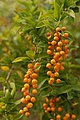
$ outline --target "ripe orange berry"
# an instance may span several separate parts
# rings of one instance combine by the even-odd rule
[[[50,36],[52,34],[49,32],[47,32],[47,36]]]
[[[51,62],[51,64],[55,64],[56,63],[55,59],[52,59]]]
[[[43,103],[43,107],[47,107],[47,104],[45,103]]]
[[[56,78],[57,77],[59,76],[59,73],[57,72],[54,73]]]
[[[52,112],[55,111],[55,107],[51,107],[51,110]]]
[[[29,63],[28,66],[29,69],[33,69],[33,67],[34,67],[32,63]]]
[[[58,112],[61,112],[62,111],[62,107],[58,107]]]
[[[32,104],[31,102],[27,104],[27,108],[32,108],[33,106],[33,102]]]
[[[31,97],[31,101],[33,104],[36,100],[36,98],[35,97]]]
[[[33,79],[32,82],[32,84],[36,84],[38,81],[35,79]]]
[[[66,53],[64,51],[60,51],[60,55],[64,55]]]
[[[59,37],[55,36],[54,39],[55,41],[59,41]]]
[[[23,87],[21,91],[24,92],[26,91],[26,88]]]
[[[37,87],[38,89],[38,85],[37,84],[33,84],[32,87],[36,89]]]
[[[47,63],[46,66],[46,68],[51,68],[51,64],[49,63]]]
[[[40,66],[40,63],[38,62],[36,62],[34,66],[34,69]]]
[[[28,110],[27,106],[26,108],[25,106],[23,109],[24,112],[27,112]]]
[[[48,112],[52,110],[51,109],[50,107],[47,107],[47,110]]]
[[[60,27],[57,27],[56,30],[56,32],[60,32],[61,31]]]
[[[64,33],[64,38],[68,38],[68,33]]]
[[[32,71],[28,70],[27,73],[29,75],[33,74],[32,73]]]
[[[25,83],[28,82],[28,78],[24,78],[23,82]]]
[[[27,117],[31,116],[30,115],[30,112],[26,112],[25,115]]]
[[[62,50],[61,47],[57,47],[56,50],[60,52]]]
[[[67,117],[65,118],[70,118],[70,114],[68,113],[67,112],[65,116]]]
[[[24,93],[24,97],[25,96],[29,95],[29,91],[26,90]]]
[[[66,29],[66,27],[64,25],[61,29],[63,30],[61,31],[65,31]]]
[[[61,65],[60,68],[60,70],[64,70],[64,66]]]
[[[60,40],[58,43],[58,46],[62,46],[63,44]]]
[[[61,117],[61,115],[56,115],[56,119],[60,119]]]
[[[56,83],[61,83],[61,81],[62,80],[58,79],[57,78]]]
[[[23,104],[27,103],[27,102],[26,98],[22,98],[21,101]]]
[[[60,98],[58,97],[54,100],[57,102],[61,101],[60,100]]]
[[[48,83],[50,85],[54,84],[53,83],[53,81],[49,80]]]
[[[68,44],[70,42],[68,40],[64,40],[64,44]]]
[[[20,110],[19,112],[20,114],[24,114],[24,110]]]
[[[52,50],[52,46],[48,46],[48,49]]]
[[[52,73],[52,71],[47,71],[47,75],[49,75],[49,77]]]
[[[32,94],[37,94],[37,90],[35,89],[33,89],[32,92]]]
[[[31,99],[30,95],[27,95],[26,98],[27,101]]]
[[[51,50],[47,50],[47,54],[49,55],[53,53],[52,52]]]
[[[27,82],[25,85],[24,83],[24,88],[29,89],[30,87],[30,86]]]
[[[74,119],[76,118],[76,115],[74,114],[72,114],[71,118]]]
[[[33,73],[31,76],[32,79],[35,79],[39,76],[35,73]]]
[[[57,44],[57,42],[53,40],[51,43],[53,46]]]

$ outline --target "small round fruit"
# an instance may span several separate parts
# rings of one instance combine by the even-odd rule
[[[32,108],[33,106],[33,102],[32,104],[31,102],[27,104],[27,108]]]
[[[30,112],[26,112],[25,115],[27,117],[31,116],[30,115]]]
[[[33,67],[34,67],[32,63],[29,63],[28,66],[29,69],[33,69]]]
[[[51,68],[51,64],[49,63],[47,63],[46,66],[46,68]]]
[[[32,79],[35,79],[39,76],[35,73],[33,73],[31,76]]]
[[[60,32],[61,31],[60,27],[57,27],[56,30],[56,32]]]
[[[74,114],[72,114],[71,118],[74,119],[76,119],[76,115]]]
[[[37,89],[33,89],[32,92],[32,94],[37,94]]]
[[[49,55],[53,53],[52,52],[51,50],[47,50],[47,54]]]
[[[33,104],[36,100],[36,98],[34,97],[33,98],[32,96],[31,101]]]
[[[38,81],[35,79],[33,79],[32,82],[32,84],[36,84]]]
[[[66,29],[66,27],[64,25],[61,29],[63,30],[61,31],[65,31]]]
[[[64,33],[64,38],[68,38],[68,33]]]
[[[61,119],[61,115],[56,115],[56,119]]]
[[[24,114],[24,110],[20,110],[19,112],[20,114]]]
[[[58,107],[57,111],[58,109],[58,112],[60,112],[62,111],[62,107]]]

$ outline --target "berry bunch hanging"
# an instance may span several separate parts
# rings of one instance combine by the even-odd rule
[[[51,59],[46,65],[46,68],[50,69],[47,71],[47,74],[50,78],[48,82],[51,86],[54,82],[59,83],[62,81],[59,79],[59,72],[60,70],[64,70],[64,59],[66,59],[68,55],[69,50],[68,47],[68,34],[66,31],[65,33],[66,27],[61,27],[63,28],[57,27],[54,33],[52,34],[51,35],[48,31],[47,35],[48,41],[48,45],[47,54],[50,55]]]
[[[24,88],[23,86],[22,91],[24,95],[24,96],[21,101],[22,101],[23,104],[25,104],[25,108],[24,106],[23,109],[18,112],[21,114],[25,114],[25,116],[29,117],[30,115],[30,110],[34,105],[34,104],[36,101],[36,97],[38,85],[38,79],[37,81],[40,66],[40,63],[38,62],[34,63],[29,63],[28,66],[28,70],[24,77],[23,83],[24,81]]]

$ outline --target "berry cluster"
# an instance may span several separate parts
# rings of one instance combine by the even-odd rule
[[[57,27],[55,32],[52,34],[49,32],[47,33],[48,43],[48,47],[47,54],[51,56],[49,57],[51,57],[49,62],[46,64],[46,68],[50,69],[47,71],[47,74],[50,78],[48,82],[51,86],[54,82],[59,83],[62,81],[58,78],[59,76],[59,72],[60,70],[64,70],[64,64],[63,60],[66,58],[67,58],[69,50],[68,49],[68,38],[67,40],[68,36],[68,34],[66,31],[65,33],[66,27],[62,27],[62,28]]]
[[[32,108],[34,104],[34,103],[36,100],[35,94],[36,95],[37,94],[38,82],[37,78],[38,76],[40,65],[40,63],[38,62],[34,63],[36,64],[29,63],[28,66],[28,70],[24,77],[23,83],[24,81],[24,88],[23,86],[22,91],[24,95],[24,97],[22,99],[22,103],[27,105],[23,108],[23,109],[18,112],[21,114],[25,114],[25,116],[29,117],[30,115],[30,108]]]

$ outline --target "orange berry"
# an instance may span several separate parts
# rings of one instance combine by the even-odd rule
[[[36,84],[38,81],[35,79],[33,79],[32,82],[32,84]]]
[[[24,92],[26,91],[26,88],[23,87],[21,91]]]
[[[52,46],[48,46],[48,49],[52,50]]]
[[[32,79],[35,79],[39,76],[35,73],[33,73],[31,76]]]
[[[25,106],[23,109],[24,112],[27,112],[28,110],[27,106],[26,108]]]
[[[29,89],[30,87],[30,86],[27,82],[25,85],[24,83],[24,88]]]
[[[33,106],[33,102],[32,104],[31,102],[27,104],[27,108],[32,108]]]
[[[68,118],[70,118],[70,114],[68,113],[66,113],[65,117]]]
[[[48,42],[49,45],[51,45],[51,42]]]
[[[40,66],[40,63],[38,62],[36,62],[34,66],[34,69]]]
[[[20,114],[24,114],[24,110],[20,110],[19,112]]]
[[[49,32],[47,32],[47,36],[50,36],[52,34]]]
[[[51,43],[53,46],[57,44],[57,42],[53,40]]]
[[[60,32],[61,31],[60,27],[57,27],[56,30],[56,32]]]
[[[59,76],[59,73],[57,72],[54,73],[56,78],[57,77]]]
[[[55,41],[59,41],[59,37],[55,36],[54,39]]]
[[[48,83],[50,85],[54,84],[53,83],[53,81],[49,80]]]
[[[56,115],[57,120],[58,119],[61,119],[61,115]]]
[[[27,96],[29,93],[29,91],[25,91],[24,94],[24,96]]]
[[[28,70],[27,73],[29,75],[33,74],[32,73],[32,71]]]
[[[52,112],[55,111],[55,107],[51,107],[51,110]]]
[[[60,52],[62,50],[61,47],[57,47],[56,50]]]
[[[51,62],[51,64],[55,64],[56,63],[55,59],[52,59]]]
[[[28,82],[28,78],[24,78],[23,82],[25,83]]]
[[[51,64],[49,63],[47,63],[46,66],[46,68],[51,68]]]
[[[66,53],[64,51],[60,51],[60,55],[64,55]]]
[[[55,100],[57,102],[61,101],[59,100],[61,99],[57,97]]]
[[[58,79],[57,78],[56,83],[61,83],[61,81],[62,80]]]
[[[21,101],[23,104],[27,103],[27,100],[24,98],[22,98]]]
[[[48,97],[45,98],[46,102],[50,102],[49,101]]]
[[[35,97],[31,97],[31,101],[33,104],[36,100],[36,98]]]
[[[32,87],[36,89],[37,87],[38,89],[38,85],[37,84],[33,84]]]
[[[26,112],[25,115],[27,117],[31,116],[30,115],[30,112]]]
[[[52,71],[47,71],[47,75],[49,75],[49,77],[52,73]]]
[[[50,107],[53,107],[54,106],[53,102],[51,102],[49,103]]]
[[[34,67],[32,63],[29,63],[28,66],[29,69],[32,69]]]
[[[31,99],[30,95],[27,95],[26,98],[27,101]]]
[[[76,118],[76,115],[74,114],[72,114],[71,118],[74,119]]]
[[[58,43],[58,46],[62,46],[63,44],[60,40]]]
[[[64,40],[64,44],[68,44],[70,42],[68,40]]]
[[[64,38],[68,38],[68,33],[64,33]]]
[[[47,107],[47,111],[51,111],[51,108],[49,107]]]
[[[52,52],[51,50],[47,50],[47,54],[49,55],[53,53]]]
[[[61,112],[62,111],[62,107],[58,107],[58,112]]]
[[[32,92],[32,94],[37,94],[37,90],[35,89],[33,89]]]
[[[43,105],[44,108],[47,108],[47,104],[45,102]]]
[[[66,27],[64,25],[61,29],[63,30],[61,31],[65,31],[66,29]]]
[[[60,68],[60,70],[64,70],[64,66],[61,65]]]

